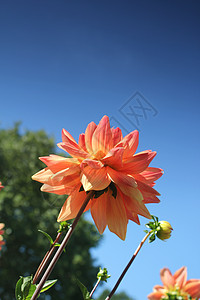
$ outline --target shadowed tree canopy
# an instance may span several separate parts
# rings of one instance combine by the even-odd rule
[[[0,222],[5,223],[5,232],[4,237],[6,241],[6,245],[0,255],[0,300],[11,300],[15,299],[14,294],[15,285],[20,275],[24,276],[34,274],[41,260],[49,247],[49,242],[42,234],[38,232],[38,229],[45,231],[54,239],[57,233],[58,228],[57,217],[61,207],[67,196],[59,196],[41,192],[40,189],[41,184],[34,182],[30,177],[45,166],[37,157],[55,153],[54,143],[54,139],[50,137],[43,131],[32,132],[32,131],[21,132],[17,123],[12,129],[0,129],[0,180],[5,187],[0,193]],[[95,282],[98,268],[94,266],[94,262],[90,254],[90,248],[98,245],[100,235],[97,232],[95,226],[87,221],[82,217],[74,233],[66,250],[62,255],[52,274],[50,279],[58,279],[58,283],[46,293],[46,296],[41,296],[40,299],[55,299],[59,300],[66,299],[74,300],[81,299],[80,291],[75,280],[76,277],[91,289]]]

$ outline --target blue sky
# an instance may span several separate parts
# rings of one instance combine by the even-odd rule
[[[199,136],[200,92],[199,88],[200,70],[200,43],[199,39],[200,17],[200,1],[128,1],[88,1],[55,1],[50,0],[34,1],[13,1],[7,0],[0,3],[0,98],[1,104],[0,117],[1,127],[6,128],[12,126],[15,121],[22,120],[22,128],[33,130],[44,129],[55,138],[56,143],[61,141],[61,131],[63,127],[77,139],[91,120],[98,123],[104,114],[112,118],[113,125],[121,123],[124,134],[138,128],[140,132],[140,141],[139,150],[151,149],[159,152],[150,166],[162,167],[165,172],[163,177],[157,182],[156,187],[161,194],[161,203],[148,205],[151,213],[171,222],[174,229],[172,238],[166,242],[157,241],[152,244],[146,244],[118,290],[124,290],[131,296],[138,300],[146,299],[155,284],[160,284],[159,270],[166,266],[174,271],[184,265],[188,267],[189,278],[199,278],[199,213],[200,209],[199,198],[199,151],[200,145]],[[141,217],[141,227],[129,221],[127,239],[123,242],[107,230],[100,247],[91,252],[99,263],[107,267],[112,276],[107,285],[111,288],[143,236],[145,219]],[[146,119],[140,108],[133,108],[141,103],[146,106]],[[137,121],[131,113],[131,109],[140,116]]]

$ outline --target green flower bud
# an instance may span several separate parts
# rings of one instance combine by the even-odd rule
[[[173,229],[174,228],[172,228],[170,223],[166,221],[160,221],[158,224],[156,236],[160,239],[162,240],[169,239],[171,235],[171,233]]]
[[[106,268],[101,269],[100,267],[99,269],[99,273],[98,271],[97,277],[99,280],[107,282],[107,279],[111,277],[111,275],[108,275],[107,270]]]

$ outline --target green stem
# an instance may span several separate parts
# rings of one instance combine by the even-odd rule
[[[151,230],[150,232],[148,232],[142,240],[139,245],[129,262],[126,266],[122,273],[121,274],[118,280],[110,293],[105,300],[110,300],[111,298],[114,294],[122,280],[129,268],[139,252],[144,243],[149,236],[152,232]]]
[[[59,258],[67,244],[81,216],[90,200],[94,195],[95,191],[90,191],[87,195],[84,202],[79,211],[77,215],[67,233],[58,249],[44,274],[41,279],[31,299],[32,300],[33,300],[37,299],[40,293],[40,292],[49,276],[54,268]]]

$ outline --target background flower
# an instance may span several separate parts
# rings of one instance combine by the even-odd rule
[[[69,195],[59,214],[58,221],[62,221],[75,218],[85,198],[88,191],[95,190],[95,194],[93,198],[86,207],[86,210],[91,209],[91,213],[95,223],[100,233],[103,233],[107,225],[110,230],[124,240],[126,236],[127,224],[129,219],[140,225],[138,214],[150,219],[152,217],[144,204],[161,202],[158,198],[159,194],[153,187],[157,179],[161,177],[163,173],[163,169],[149,167],[150,163],[157,153],[150,150],[148,150],[135,154],[138,144],[139,134],[137,130],[133,131],[123,138],[120,128],[110,128],[109,118],[105,115],[97,126],[93,121],[88,125],[85,132],[79,136],[79,143],[76,142],[70,134],[64,128],[62,132],[62,142],[57,145],[72,156],[68,158],[55,155],[40,158],[48,167],[33,175],[33,179],[43,183],[41,190],[47,192],[58,194],[65,194]]]
[[[194,299],[199,299],[200,295],[200,280],[196,279],[191,279],[187,281],[187,267],[183,267],[178,270],[172,275],[169,269],[167,268],[163,268],[160,273],[161,279],[163,283],[163,286],[157,285],[153,288],[153,293],[149,294],[148,297],[149,300],[169,299],[167,295],[182,296],[184,300],[189,298],[187,297],[190,296]]]
[[[3,241],[3,236],[2,235],[4,234],[4,230],[2,230],[4,227],[5,226],[4,223],[0,223],[0,251],[2,249],[2,245],[6,244],[5,243],[5,241]]]

